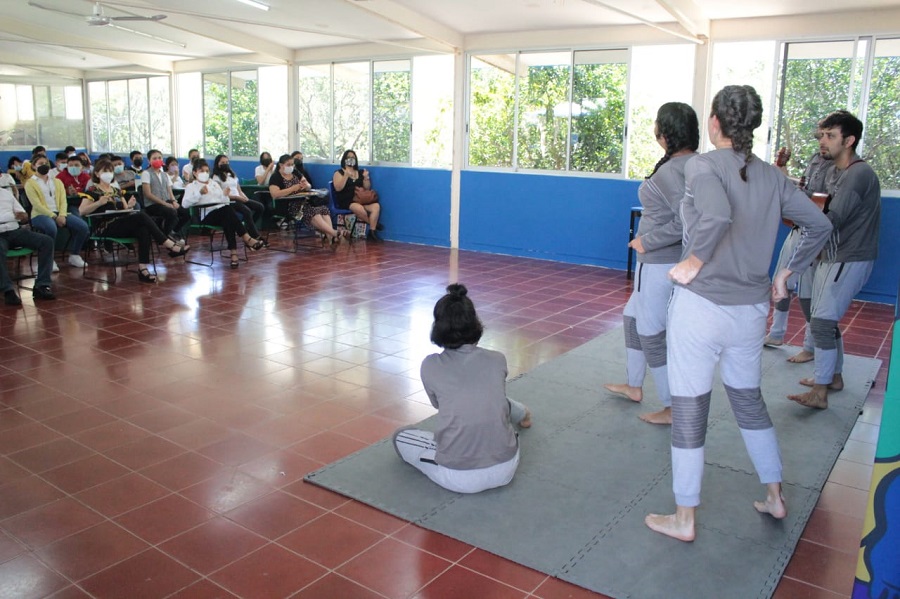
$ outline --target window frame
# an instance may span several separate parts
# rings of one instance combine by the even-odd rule
[[[111,149],[112,133],[110,128],[109,109],[110,104],[109,93],[109,82],[125,82],[128,111],[128,137],[131,150],[145,152],[154,148],[139,148],[134,145],[131,109],[131,81],[138,80],[144,80],[144,86],[147,96],[147,103],[148,143],[152,144],[153,138],[150,129],[153,123],[150,84],[150,78],[165,78],[168,82],[169,139],[172,147],[167,149],[157,148],[164,152],[175,153],[175,115],[172,109],[174,81],[172,75],[142,75],[127,77],[115,77],[99,79],[83,80],[84,110],[85,118],[87,147],[90,152],[118,152]],[[107,114],[106,124],[108,145],[106,149],[96,148],[92,126],[87,123],[93,123],[93,118],[91,106],[90,83],[104,83],[104,98]]]

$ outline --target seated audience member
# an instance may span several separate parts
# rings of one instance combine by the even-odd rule
[[[144,170],[140,175],[144,209],[150,216],[162,218],[163,223],[161,227],[164,234],[177,240],[181,238],[181,232],[190,220],[190,212],[181,206],[174,196],[168,175],[163,171],[164,162],[160,151],[153,149],[148,152],[150,168]]]
[[[269,186],[271,176],[276,166],[269,152],[261,152],[259,159],[260,164],[256,167],[254,175],[258,185]]]
[[[484,330],[465,286],[460,284],[450,284],[446,293],[435,305],[431,342],[445,350],[441,353],[428,355],[421,365],[421,380],[432,405],[438,410],[436,431],[419,430],[412,426],[399,429],[393,439],[395,449],[402,459],[442,487],[458,493],[476,493],[510,483],[519,465],[519,444],[515,425],[524,428],[531,427],[531,414],[523,405],[506,397],[507,361],[502,353],[477,347]]]
[[[215,159],[213,171],[213,180],[221,186],[224,194],[230,199],[232,208],[241,216],[249,234],[256,239],[260,237],[256,224],[257,219],[261,219],[265,209],[264,205],[258,201],[249,199],[242,190],[237,177],[231,168],[228,156],[220,154]]]
[[[306,179],[312,187],[315,187],[312,178],[306,168],[305,170],[303,159],[304,155],[300,150],[292,152],[291,156],[294,162],[295,172],[296,173]]]
[[[67,145],[64,149],[63,152],[69,157],[77,155],[77,152],[75,147],[71,145]]]
[[[22,175],[23,173],[23,184],[34,175],[35,171],[31,160],[26,160],[23,164]],[[31,156],[33,157],[38,155],[47,156],[46,149],[44,146],[38,145],[32,151]]]
[[[239,268],[239,262],[236,241],[236,234],[240,235],[245,245],[255,251],[264,247],[264,242],[250,236],[234,210],[230,208],[230,201],[224,194],[221,187],[210,180],[209,167],[207,162],[203,159],[197,159],[193,166],[194,180],[186,186],[183,201],[184,206],[188,208],[197,205],[200,210],[202,223],[223,228],[231,259],[230,264],[232,269]]]
[[[7,174],[15,180],[15,185],[20,186],[24,185],[25,179],[23,172],[23,161],[17,156],[13,156],[9,158],[7,165]]]
[[[371,189],[370,172],[366,169],[359,170],[357,156],[353,150],[347,150],[343,153],[340,163],[341,168],[334,173],[332,182],[335,190],[335,203],[338,208],[351,210],[358,219],[369,224],[368,239],[380,242],[381,238],[375,232],[383,228],[378,222],[380,211],[380,205],[376,194],[372,197],[365,197]],[[361,195],[357,190],[364,190]]]
[[[199,151],[193,147],[188,153],[188,162],[182,168],[182,178],[185,184],[186,185],[192,181],[193,164],[200,156]]]
[[[142,152],[137,150],[133,150],[129,156],[131,161],[131,165],[127,168],[135,173],[137,179],[142,173],[144,169],[144,164],[145,164]]]
[[[51,286],[51,274],[53,263],[54,240],[46,235],[21,228],[20,223],[27,222],[28,216],[14,194],[5,188],[0,188],[0,290],[4,295],[5,305],[17,306],[22,304],[7,270],[7,254],[10,248],[28,248],[36,251],[38,258],[38,271],[32,296],[36,299],[55,299]]]
[[[165,159],[165,171],[169,179],[172,190],[183,190],[185,183],[179,173],[179,166],[177,158],[173,156],[170,156]]]
[[[150,272],[150,243],[151,239],[168,250],[171,257],[184,256],[191,247],[183,243],[177,244],[166,236],[146,212],[135,211],[130,214],[119,214],[98,219],[94,224],[94,235],[102,235],[110,237],[130,237],[137,238],[139,267],[138,277],[141,282],[156,283],[158,278]],[[94,184],[89,195],[84,195],[78,212],[83,216],[117,210],[134,209],[137,203],[135,196],[126,201],[120,188],[114,186],[113,166],[107,159],[97,162],[97,168],[92,176]]]
[[[136,181],[135,172],[125,168],[124,159],[118,156],[114,156],[112,159],[112,163],[114,168],[115,181],[120,188],[124,191],[136,191]]]
[[[323,235],[323,245],[328,242],[335,244],[339,243],[342,235],[332,227],[331,215],[327,206],[312,206],[304,199],[288,200],[287,214],[290,218],[300,221],[303,225],[313,228]],[[309,182],[303,177],[295,172],[294,162],[290,155],[285,154],[280,157],[278,164],[278,169],[271,177],[269,189],[274,200],[296,194],[311,189]],[[349,234],[349,230],[344,233]]]
[[[82,269],[85,263],[80,254],[89,233],[87,224],[77,215],[68,211],[67,198],[62,182],[49,176],[50,164],[45,156],[37,155],[31,161],[37,173],[26,182],[25,188],[28,199],[32,205],[32,228],[51,237],[55,241],[59,227],[66,227],[70,232],[69,249],[69,265]]]
[[[49,176],[53,178],[57,177],[60,173],[65,171],[67,167],[68,153],[64,152],[60,152],[55,155],[56,160],[54,165],[49,172]]]
[[[67,196],[74,196],[85,191],[87,183],[90,181],[90,175],[84,171],[81,159],[76,156],[68,156],[66,168],[58,173],[57,179],[63,183]]]
[[[83,171],[87,173],[89,177],[92,172],[93,168],[92,162],[89,156],[86,152],[78,152],[77,157],[81,160],[82,164]]]

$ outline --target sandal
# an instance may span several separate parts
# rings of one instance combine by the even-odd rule
[[[169,251],[169,256],[173,258],[180,257],[186,255],[190,249],[190,245],[174,245]]]
[[[265,247],[265,242],[262,240],[257,240],[256,242],[251,244],[247,244],[247,248],[248,247],[253,251],[257,251]]]
[[[230,268],[233,269],[237,269],[239,266],[239,259],[235,256],[234,255],[231,259],[230,264]]]
[[[138,272],[138,277],[140,282],[145,283],[157,283],[157,277],[151,274],[147,268],[141,268]]]

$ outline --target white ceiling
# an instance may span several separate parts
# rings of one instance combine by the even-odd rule
[[[89,26],[84,18],[93,11],[94,3],[88,0],[30,0],[44,7],[82,15],[76,16],[32,6],[27,0],[0,0],[0,77],[9,78],[36,76],[97,76],[96,71],[131,73],[167,72],[201,64],[181,61],[218,59],[275,64],[302,61],[305,54],[363,43],[406,49],[415,47],[448,52],[465,47],[466,36],[560,30],[560,40],[566,40],[563,30],[634,25],[659,25],[685,36],[708,33],[710,20],[793,15],[817,15],[848,10],[845,0],[260,0],[272,8],[265,12],[232,0],[111,0],[102,4],[105,16],[168,15],[159,22],[116,22],[139,33],[132,33],[115,28]],[[853,0],[853,10],[900,8],[900,0]]]

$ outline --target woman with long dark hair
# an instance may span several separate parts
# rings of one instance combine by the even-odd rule
[[[684,171],[686,163],[695,156],[699,143],[699,126],[696,114],[691,106],[678,102],[670,102],[659,107],[655,125],[655,137],[665,152],[637,191],[643,210],[636,238],[628,244],[637,252],[638,267],[633,292],[623,312],[626,352],[626,383],[604,385],[607,390],[636,402],[642,401],[645,372],[649,365],[663,409],[640,415],[641,420],[655,424],[671,424],[671,396],[669,392],[666,353],[666,328],[667,308],[673,285],[668,273],[682,255],[682,227],[679,213],[681,200],[684,194]]]
[[[667,336],[667,357],[672,408],[672,466],[676,513],[668,515],[649,514],[644,521],[650,529],[683,541],[695,540],[695,511],[700,502],[706,432],[714,374],[717,363],[737,423],[760,482],[766,486],[766,499],[753,504],[758,511],[782,520],[788,512],[781,490],[782,467],[777,438],[761,394],[761,357],[770,296],[786,297],[786,279],[794,272],[802,272],[825,243],[832,227],[828,219],[782,172],[752,154],[753,132],[762,122],[762,101],[751,86],[726,86],[714,96],[708,124],[709,137],[716,149],[689,161],[685,169],[685,193],[681,206],[684,231],[682,259],[669,272],[676,285],[670,302]],[[770,288],[769,268],[781,219],[787,218],[807,229],[792,258],[778,274]]]
[[[230,199],[232,207],[238,215],[243,217],[244,224],[249,234],[255,238],[260,238],[260,234],[256,225],[256,220],[262,218],[265,208],[261,202],[248,198],[241,188],[237,177],[230,165],[230,160],[227,155],[221,154],[215,157],[213,172],[213,180],[219,184],[222,188],[224,195]]]

